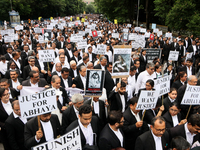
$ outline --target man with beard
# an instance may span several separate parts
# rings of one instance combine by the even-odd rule
[[[126,85],[123,81],[120,83],[118,83],[115,89],[116,90],[111,91],[110,95],[109,96],[109,100],[111,105],[110,106],[110,110],[114,110],[118,111],[119,110],[123,112],[124,112],[127,106],[127,98]]]
[[[123,125],[124,121],[123,114],[119,111],[111,111],[108,116],[108,123],[103,129],[100,135],[99,142],[99,150],[109,150],[125,146],[124,143],[124,135],[121,129],[121,128]]]
[[[49,113],[45,113],[47,114],[40,115],[40,117],[41,129],[38,129],[38,118],[36,117],[33,118],[27,122],[25,126],[24,135],[25,143],[24,143],[26,148],[30,149],[35,146],[43,143],[54,139],[57,138],[58,135],[60,135],[60,124],[57,115],[56,115]]]

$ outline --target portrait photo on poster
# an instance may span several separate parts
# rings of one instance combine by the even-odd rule
[[[91,70],[87,70],[86,86],[85,95],[102,95],[102,90],[104,82],[105,71],[104,70],[92,69]]]
[[[115,54],[114,57],[113,69],[113,73],[128,72],[128,68],[130,68],[130,60],[129,62],[130,55],[128,54]]]

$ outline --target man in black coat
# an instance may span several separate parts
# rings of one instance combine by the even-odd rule
[[[73,59],[71,62],[70,60],[70,65],[69,76],[72,77],[73,80],[78,74],[79,76],[79,72],[77,68],[77,67],[76,63],[77,64]]]
[[[13,51],[11,46],[9,46],[6,48],[6,52],[8,52],[4,55],[6,59],[6,60],[10,61],[12,58],[12,51]]]
[[[80,106],[82,106],[84,102],[83,96],[79,94],[74,94],[71,99],[72,103],[72,106],[68,107],[68,109],[67,109],[63,112],[62,119],[62,132],[64,133],[67,127],[74,121],[78,119],[79,110]]]
[[[66,130],[65,134],[66,133],[72,130],[78,126],[80,128],[81,140],[82,149],[93,148],[97,147],[97,143],[96,142],[98,138],[100,131],[100,127],[98,119],[96,116],[92,116],[92,107],[86,103],[79,108],[79,116],[78,114],[79,119],[71,123]],[[86,129],[87,127],[87,131]]]
[[[110,110],[114,110],[119,111],[117,110],[124,112],[127,107],[127,99],[126,84],[123,82],[119,83],[118,83],[115,89],[110,93],[108,101],[110,102]]]
[[[72,79],[69,75],[69,69],[65,67],[63,69],[62,67],[60,79],[61,79],[61,84],[60,85],[64,88],[72,87]]]
[[[99,144],[99,150],[110,150],[112,149],[125,147],[125,143],[124,134],[121,128],[123,127],[124,120],[123,115],[120,111],[111,111],[108,116],[108,124],[106,124],[101,133],[100,136],[98,144]],[[117,136],[116,134],[117,132]]]
[[[106,123],[106,118],[105,105],[104,101],[100,100],[99,101],[99,97],[93,97],[93,98],[84,102],[86,104],[92,105],[93,109],[92,112],[93,116],[97,116],[99,119],[101,125],[103,128]]]
[[[32,72],[31,70],[29,74],[30,78],[31,79],[28,79],[22,82],[22,86],[34,86],[43,87],[47,87],[48,84],[45,79],[39,77],[39,73],[37,73],[37,72],[32,70]]]
[[[79,75],[78,75],[74,78],[72,84],[74,88],[74,85],[73,84],[77,85],[75,87],[80,89],[84,89],[86,84],[86,67],[85,66],[81,66],[79,71]]]
[[[12,103],[13,112],[7,119],[5,122],[5,125],[7,133],[8,140],[11,147],[11,150],[27,150],[24,145],[24,134],[21,133],[24,133],[24,128],[27,121],[27,119],[26,118],[22,118],[21,116],[19,102],[20,101],[16,100]]]
[[[167,132],[165,131],[166,129],[165,121],[163,117],[159,116],[152,119],[152,122],[150,127],[151,129],[151,131],[148,131],[138,137],[135,144],[135,150],[166,150],[169,143],[169,136]]]
[[[98,65],[94,66],[94,69],[99,69],[106,70],[107,60],[108,59],[104,56],[103,56],[101,57],[100,58],[100,63]]]
[[[163,45],[162,55],[162,59],[164,59],[161,61],[164,61],[168,62],[169,53],[171,49],[171,45],[169,44],[169,40],[166,41],[166,44]]]
[[[146,122],[142,121],[142,116],[141,112],[139,115],[140,110],[136,110],[137,102],[138,104],[138,99],[137,97],[133,97],[133,98],[128,101],[130,101],[130,105],[126,110],[123,115],[124,117],[124,125],[122,129],[123,129],[125,137],[125,144],[126,142],[125,149],[128,150],[133,150],[135,146],[135,142],[138,136],[139,136],[145,132],[149,130],[149,128]]]
[[[24,131],[25,147],[28,149],[30,149],[35,146],[51,140],[57,138],[61,133],[61,129],[59,121],[57,115],[49,113],[41,115],[40,114],[41,129],[38,129],[38,118],[36,117],[33,118],[26,123]],[[49,128],[45,130],[44,129],[44,124],[46,124],[45,127],[48,126]],[[46,134],[48,133],[46,132],[52,132],[50,133]]]
[[[192,58],[188,58],[186,62],[186,66],[180,67],[179,71],[185,71],[186,72],[188,77],[191,75],[195,75],[196,71],[195,72],[195,67],[193,65],[193,59]]]
[[[190,116],[187,123],[185,124],[179,125],[173,128],[171,128],[169,129],[170,139],[171,139],[177,136],[181,136],[187,140],[190,144],[191,145],[195,142],[197,141],[200,142],[200,114],[194,114]],[[189,135],[191,136],[188,136]]]
[[[21,78],[19,78],[18,73],[19,72],[15,70],[11,70],[10,73],[10,79],[8,79],[8,82],[11,88],[14,88],[19,90],[19,87],[18,86],[22,84],[23,79]]]

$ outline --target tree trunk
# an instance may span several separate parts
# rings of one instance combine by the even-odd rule
[[[146,0],[146,29],[149,29],[149,0]]]

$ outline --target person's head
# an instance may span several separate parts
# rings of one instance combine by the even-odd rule
[[[189,117],[187,126],[189,131],[191,132],[189,133],[196,134],[200,133],[200,114],[193,114]]]
[[[192,58],[188,58],[186,62],[186,66],[191,67],[193,64],[193,59]]]
[[[152,79],[148,79],[146,82],[146,86],[145,84],[146,90],[152,90],[154,86],[154,81]]]
[[[79,51],[76,49],[73,50],[73,55],[76,57],[78,57]]]
[[[112,63],[110,61],[107,66],[107,68],[108,72],[112,73]]]
[[[83,96],[79,94],[74,94],[71,99],[72,103],[77,110],[79,110],[80,106],[82,106],[84,102]]]
[[[134,66],[136,66],[137,70],[140,66],[140,62],[137,58],[135,61],[134,59]]]
[[[178,79],[183,82],[185,82],[187,79],[187,73],[184,71],[180,71],[178,74],[177,79],[178,81]]]
[[[150,76],[151,75],[154,73],[154,63],[147,63],[146,68],[146,69]]]
[[[121,82],[121,86],[118,92],[119,92],[120,95],[124,95],[126,91],[126,83],[122,81]]]
[[[9,97],[10,95],[8,90],[4,88],[0,88],[0,98],[3,103],[7,103],[9,101]]]
[[[190,150],[190,143],[184,138],[180,136],[177,136],[173,138],[171,142],[171,146],[172,150]]]
[[[28,62],[30,66],[35,66],[35,57],[33,56],[29,56],[28,58]]]
[[[141,110],[136,110],[136,108],[138,101],[138,97],[134,97],[129,100],[130,104],[130,109],[135,113],[137,113]]]
[[[192,45],[196,45],[196,42],[194,41],[192,41]]]
[[[192,75],[188,77],[188,84],[191,85],[196,85],[197,83],[197,77],[193,75]]]
[[[105,56],[101,56],[100,58],[100,62],[102,66],[106,66],[107,62],[107,58]]]
[[[40,119],[42,122],[46,122],[50,121],[51,115],[51,113],[48,113],[40,115]]]
[[[57,62],[55,66],[55,68],[57,72],[61,72],[62,68],[62,64],[59,62]]]
[[[86,65],[87,65],[87,69],[93,69],[93,63],[89,61],[88,61]]]
[[[15,70],[11,70],[10,73],[10,78],[15,81],[18,77],[18,72]]]
[[[71,59],[70,64],[71,69],[76,70],[77,69],[76,62],[77,61],[72,60]]]
[[[29,50],[28,52],[28,56],[35,56],[35,51],[33,50]],[[38,57],[39,59],[39,54]]]
[[[162,66],[159,64],[155,66],[155,70],[158,74],[159,73],[162,71]]]
[[[35,71],[39,74],[40,73],[38,67],[35,66],[30,69],[33,71]]]
[[[24,45],[24,47],[23,48],[25,52],[28,52],[29,48],[29,46],[28,45]]]
[[[16,100],[12,102],[12,106],[13,112],[19,116],[21,116],[20,105],[19,104],[19,100]]]
[[[90,53],[91,55],[92,51],[92,47],[90,45],[88,48],[88,53]]]
[[[122,77],[124,78],[121,78],[122,83],[123,82],[127,85],[128,84],[128,80],[127,77]]]
[[[64,54],[60,54],[59,57],[60,62],[63,64],[65,61],[65,55]]]
[[[86,68],[83,64],[80,68],[79,72],[82,77],[85,77],[86,75]]]
[[[8,79],[4,78],[3,77],[0,81],[0,87],[2,88],[6,88],[4,89],[8,90],[10,85],[8,82]]]
[[[19,60],[20,56],[19,52],[15,51],[11,53],[13,54],[12,55],[13,59],[17,60],[18,58]]]
[[[170,71],[174,68],[173,67],[172,64],[168,64],[167,66],[167,70]]]
[[[116,111],[114,110],[109,112],[107,120],[108,120],[109,125],[115,127],[115,129],[118,129],[123,126],[124,121],[123,114],[121,111]]]
[[[65,67],[63,69],[62,67],[61,74],[62,78],[64,79],[68,79],[69,75],[69,69]]]
[[[8,52],[6,53],[12,54],[12,47],[10,46],[8,46],[6,50]]]
[[[142,51],[142,55],[146,56],[144,55],[146,55],[146,50],[144,48]],[[150,43],[152,44],[151,41]]]
[[[83,59],[84,64],[87,64],[88,60],[89,62],[89,57],[88,56],[84,56]]]
[[[151,122],[151,126],[150,127],[154,135],[158,137],[163,137],[161,136],[165,133],[166,127],[164,118],[161,116],[157,117],[154,117]]]
[[[110,49],[110,46],[108,44],[106,49],[107,53]]]
[[[130,76],[134,76],[136,73],[136,68],[137,70],[136,66],[131,66],[130,69]]]
[[[172,102],[174,103],[170,103],[169,108],[169,112],[171,116],[176,116],[180,111],[180,105],[176,102]]]
[[[71,43],[67,43],[67,49],[70,50],[71,50],[72,46]]]
[[[177,97],[177,89],[175,88],[170,88],[170,93],[169,91],[168,95],[172,100],[175,100]]]
[[[58,75],[53,75],[51,80],[51,84],[53,88],[57,89],[60,88],[61,79],[60,78]]]
[[[5,56],[1,56],[0,59],[4,64],[6,61],[6,60]]]
[[[40,79],[39,74],[38,72],[32,70],[32,72],[31,70],[29,74],[31,81],[31,83],[36,84],[38,82],[39,82]]]
[[[92,107],[88,104],[83,104],[83,105],[79,107],[79,119],[83,126],[87,127],[90,123],[92,119]]]

